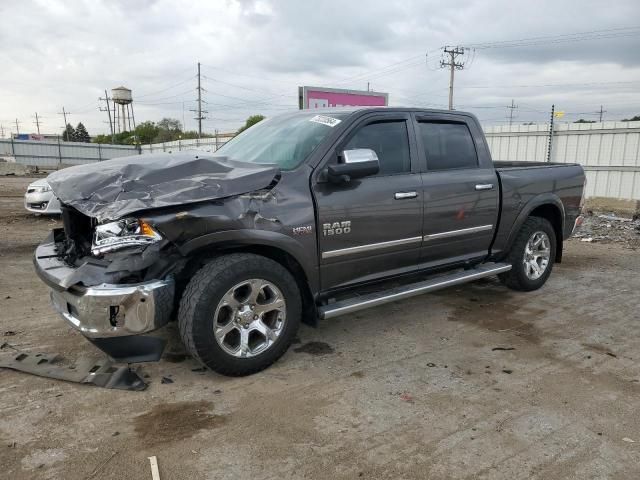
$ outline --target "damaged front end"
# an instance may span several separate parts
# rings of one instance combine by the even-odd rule
[[[166,341],[154,336],[143,335],[160,328],[170,321],[174,310],[176,294],[176,281],[188,260],[178,246],[188,239],[203,233],[175,213],[178,208],[198,209],[197,205],[209,205],[272,185],[280,170],[271,166],[245,164],[193,153],[150,155],[115,159],[107,162],[68,168],[54,173],[47,179],[61,202],[63,228],[53,230],[45,241],[37,247],[34,257],[36,273],[49,286],[53,306],[67,322],[116,361],[128,363],[159,360]],[[211,231],[212,225],[201,223],[201,227]],[[167,218],[178,220],[178,225],[172,224]]]
[[[93,220],[68,207],[63,207],[64,228],[53,230],[45,241],[37,247],[34,257],[35,271],[50,288],[51,301],[55,309],[67,322],[115,360],[125,362],[155,361],[159,359],[164,348],[164,341],[158,338],[139,336],[164,326],[171,318],[175,287],[170,271],[180,264],[180,256],[170,250],[162,240],[135,245],[129,240],[125,240],[122,250],[118,250],[113,241],[105,251],[100,243],[99,226],[93,224]]]

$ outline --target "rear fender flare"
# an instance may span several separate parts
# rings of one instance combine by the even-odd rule
[[[517,235],[525,221],[536,208],[546,205],[552,205],[559,211],[561,224],[560,227],[560,235],[556,234],[557,250],[556,261],[561,260],[563,239],[562,232],[564,232],[565,212],[564,206],[560,198],[553,193],[544,193],[536,196],[527,202],[518,215],[510,231],[506,245],[505,251],[509,251],[513,244]]]

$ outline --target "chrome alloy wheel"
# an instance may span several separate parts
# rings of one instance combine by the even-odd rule
[[[532,234],[525,247],[523,262],[526,276],[531,280],[537,280],[544,274],[548,267],[550,258],[550,240],[547,234],[541,231],[537,231]]]
[[[214,320],[214,334],[217,342],[226,353],[241,358],[250,358],[262,353],[271,347],[282,333],[286,319],[286,305],[282,291],[271,282],[261,279],[249,279],[234,286],[223,296],[216,310]]]

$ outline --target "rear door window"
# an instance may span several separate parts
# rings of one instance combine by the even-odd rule
[[[478,168],[478,159],[473,139],[467,126],[461,123],[418,122],[418,133],[422,142],[426,156],[428,171],[437,171],[455,169]]]

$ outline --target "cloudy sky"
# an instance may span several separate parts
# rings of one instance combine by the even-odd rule
[[[512,98],[518,107],[514,112],[515,122],[546,121],[551,104],[566,112],[564,120],[597,119],[596,112],[603,104],[607,121],[640,114],[640,3],[636,0],[608,2],[583,0],[504,1],[500,0],[446,1],[252,0],[183,1],[171,0],[0,0],[0,122],[7,137],[18,119],[21,132],[35,132],[35,111],[42,118],[42,133],[61,131],[63,106],[73,124],[83,121],[92,135],[109,131],[106,112],[99,111],[104,90],[124,84],[133,90],[136,122],[172,117],[185,121],[187,129],[196,129],[193,111],[196,97],[196,63],[201,62],[207,112],[203,127],[206,132],[235,130],[251,114],[271,115],[297,107],[297,85],[361,89],[389,92],[390,104],[447,108],[449,72],[439,68],[442,45],[465,45],[465,69],[456,73],[454,107],[474,112],[486,124],[504,124]]]

